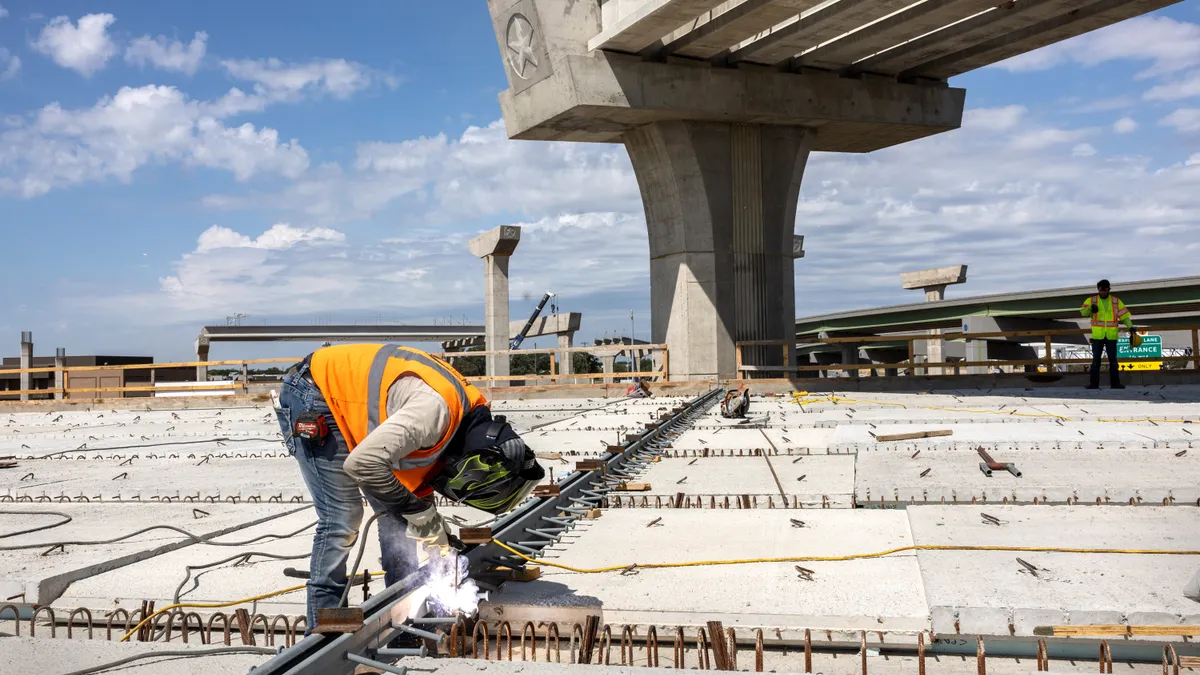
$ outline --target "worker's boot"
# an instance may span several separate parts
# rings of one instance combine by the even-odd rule
[[[1119,382],[1116,383],[1113,383],[1110,388],[1113,389],[1124,389],[1127,387]]]

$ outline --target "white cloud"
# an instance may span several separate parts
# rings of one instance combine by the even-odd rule
[[[370,217],[402,198],[424,206],[423,219],[436,223],[474,218],[482,214],[510,213],[534,220],[570,212],[640,212],[640,195],[626,151],[620,145],[598,144],[540,143],[508,140],[501,121],[485,127],[469,127],[457,140],[441,135],[393,143],[371,142],[360,144],[352,171],[335,164],[322,167],[278,194],[210,195],[204,203],[218,209],[239,209],[251,205],[268,206],[324,222],[342,222]]]
[[[126,49],[124,57],[126,62],[142,67],[149,65],[165,70],[180,72],[192,75],[197,71],[206,53],[207,33],[198,30],[189,44],[185,44],[179,40],[170,40],[162,35],[152,39],[148,34],[134,39]]]
[[[1005,107],[995,108],[982,108],[965,111],[963,117],[962,128],[977,129],[987,131],[1005,131],[1016,127],[1023,116],[1028,112],[1024,106],[1016,105],[1010,105]]]
[[[200,234],[195,249],[173,262],[171,274],[161,277],[156,290],[109,298],[136,315],[135,321],[154,324],[215,319],[236,311],[262,316],[344,313],[385,313],[400,320],[428,322],[429,317],[468,314],[478,321],[483,277],[479,261],[468,252],[467,241],[476,231],[415,233],[380,241],[354,241],[332,228],[302,228],[280,223],[254,237],[216,224]],[[630,297],[642,296],[649,267],[644,221],[637,215],[606,212],[557,216],[516,223],[525,229],[518,257],[513,260],[510,292],[514,300],[535,298],[551,287],[577,309],[585,304],[598,310],[615,299],[627,314]],[[73,300],[84,308],[87,297]]]
[[[336,242],[306,242],[286,248],[253,247],[262,237],[229,232],[208,235],[226,246],[187,253],[170,276],[178,281],[120,302],[147,320],[197,322],[242,310],[266,318],[295,307],[293,315],[325,315],[335,307],[348,319],[384,316],[427,322],[431,316],[482,316],[480,267],[465,245],[477,231],[504,222],[526,227],[511,268],[512,295],[534,302],[547,287],[563,293],[558,302],[566,311],[583,311],[590,330],[628,329],[628,309],[648,304],[648,245],[638,188],[624,149],[613,145],[508,141],[499,122],[452,139],[442,136],[391,143],[362,143],[354,167],[323,166],[279,194],[211,198],[227,208],[270,208],[300,213],[305,222],[374,217],[396,233],[380,242],[352,237]],[[809,162],[800,195],[795,231],[806,236],[807,257],[796,264],[798,315],[914,301],[897,283],[898,272],[960,262],[972,265],[972,280],[960,295],[1085,284],[1094,280],[1097,269],[1126,280],[1193,274],[1195,253],[1177,244],[1200,239],[1200,153],[1185,162],[1165,165],[1148,157],[1105,154],[1083,140],[1099,130],[1038,127],[1047,122],[1029,113],[1004,108],[971,110],[963,129],[868,155],[815,153]],[[1132,227],[1144,231],[1137,247],[1103,247],[1082,253],[1078,242],[1128,237]],[[1014,139],[1016,121],[1033,135]],[[854,281],[846,283],[845,269],[855,269]]]
[[[0,46],[0,81],[6,80],[16,76],[20,69],[22,64],[21,59],[7,50],[6,48]]]
[[[1200,63],[1200,25],[1163,16],[1141,16],[1032,51],[1000,62],[995,66],[1014,72],[1043,70],[1067,63],[1073,63],[1089,67],[1113,60],[1152,61],[1152,65],[1139,75],[1144,77],[1174,72]]]
[[[297,228],[285,223],[275,225],[254,239],[221,226],[213,225],[199,236],[195,252],[199,253],[230,248],[255,248],[269,250],[280,250],[287,249],[306,242],[345,242],[344,233],[328,228]]]
[[[253,82],[256,93],[274,100],[293,100],[306,92],[327,94],[339,99],[345,99],[378,81],[393,87],[397,84],[394,78],[376,73],[364,65],[342,59],[321,60],[303,64],[288,63],[273,58],[262,60],[224,60],[220,63],[233,78]]]
[[[1145,100],[1173,101],[1200,96],[1200,68],[1181,79],[1153,87],[1144,94]]]
[[[259,173],[275,173],[297,178],[308,166],[308,155],[297,141],[280,142],[277,131],[248,124],[228,129],[220,123],[219,106],[192,100],[173,87],[150,85],[136,88],[125,87],[87,109],[65,109],[56,103],[45,106],[27,119],[17,119],[10,128],[0,133],[0,193],[13,193],[26,197],[38,196],[56,188],[112,177],[128,183],[137,169],[148,164],[176,161],[189,165],[228,170],[240,181]]]
[[[1096,154],[1097,150],[1090,143],[1082,143],[1072,147],[1072,155],[1078,157],[1090,157]]]
[[[1172,127],[1181,132],[1189,133],[1200,132],[1200,108],[1181,108],[1163,118],[1160,122],[1161,125]]]
[[[1136,131],[1139,127],[1138,123],[1130,117],[1123,117],[1115,122],[1113,126],[1114,132],[1120,134],[1128,134]]]
[[[0,5],[0,19],[6,18],[9,14],[9,10],[8,10],[2,5]]]
[[[1042,128],[1022,133],[1015,136],[1012,141],[1012,147],[1016,150],[1042,150],[1052,146],[1076,141],[1091,134],[1091,130],[1081,129]]]
[[[54,17],[42,30],[37,40],[31,46],[37,51],[48,56],[60,66],[74,70],[87,78],[104,68],[117,49],[108,33],[108,27],[116,20],[112,14],[89,14],[82,17],[74,25],[67,16]]]

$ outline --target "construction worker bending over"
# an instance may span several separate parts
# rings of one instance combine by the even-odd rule
[[[385,579],[389,586],[409,575],[434,555],[450,555],[449,534],[432,500],[435,491],[453,500],[495,514],[507,512],[522,501],[545,474],[532,452],[501,416],[493,417],[483,394],[447,363],[423,351],[399,346],[354,344],[317,349],[288,372],[275,406],[288,449],[297,459],[318,516],[311,555],[307,602],[307,631],[316,626],[317,609],[338,607],[347,583],[346,561],[356,541],[363,516],[362,495],[380,516],[377,521]]]
[[[1120,299],[1110,294],[1111,287],[1109,280],[1100,280],[1097,285],[1098,294],[1085,300],[1081,309],[1081,315],[1091,317],[1091,329],[1093,357],[1090,370],[1090,382],[1086,389],[1099,389],[1100,368],[1103,354],[1107,352],[1110,375],[1110,384],[1112,389],[1121,389],[1125,388],[1120,381],[1117,357],[1117,341],[1119,333],[1119,325],[1124,324],[1128,329],[1132,345],[1134,338],[1132,316]]]

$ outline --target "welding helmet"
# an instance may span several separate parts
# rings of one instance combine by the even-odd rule
[[[463,442],[464,451],[455,458],[448,460],[430,484],[439,493],[451,500],[493,514],[507,513],[522,502],[545,475],[544,469],[539,465],[533,452],[510,426],[504,416],[495,416],[466,430]]]

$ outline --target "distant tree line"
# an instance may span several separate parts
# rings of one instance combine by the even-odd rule
[[[512,375],[550,375],[550,355],[515,352],[510,358],[510,371]],[[456,370],[467,377],[482,377],[486,375],[485,357],[481,356],[455,357],[451,358],[447,357]],[[575,351],[571,356],[573,373],[600,373],[603,369],[602,362],[592,355]],[[483,347],[471,347],[464,351],[483,351]]]

